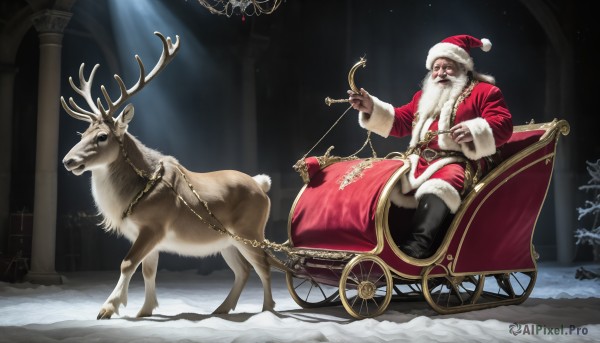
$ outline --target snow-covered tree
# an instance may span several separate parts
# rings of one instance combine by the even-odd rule
[[[600,262],[600,228],[599,224],[600,208],[600,159],[593,163],[588,161],[587,162],[587,170],[591,177],[586,185],[579,187],[579,189],[593,194],[591,200],[586,200],[584,207],[577,208],[579,215],[578,220],[588,216],[593,216],[593,221],[592,228],[579,228],[575,231],[576,243],[578,245],[585,244],[589,244],[593,246],[594,262]]]

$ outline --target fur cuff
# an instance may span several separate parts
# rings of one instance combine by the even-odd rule
[[[392,203],[398,207],[402,208],[406,208],[413,209],[417,207],[417,201],[413,195],[408,195],[402,194],[400,184],[397,184],[392,191],[389,198]]]
[[[373,111],[370,115],[363,112],[359,112],[359,122],[360,126],[385,138],[388,137],[393,125],[395,117],[395,113],[394,108],[391,104],[383,102],[376,97],[371,96],[374,104]]]
[[[482,118],[477,118],[463,122],[470,130],[473,138],[473,142],[465,143],[461,143],[461,149],[465,156],[471,160],[475,160],[494,154],[496,151],[495,139],[491,128],[486,120]]]
[[[448,183],[440,179],[431,179],[424,182],[417,190],[415,195],[418,200],[425,194],[433,194],[437,196],[442,199],[449,208],[452,213],[456,213],[462,201],[460,195],[457,190]]]

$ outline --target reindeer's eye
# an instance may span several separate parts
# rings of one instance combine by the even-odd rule
[[[108,136],[106,133],[102,133],[97,136],[97,141],[99,142],[103,142],[107,140]]]

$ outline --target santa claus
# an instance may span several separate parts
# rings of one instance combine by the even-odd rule
[[[423,81],[422,89],[416,92],[410,102],[398,108],[377,98],[362,88],[359,94],[349,91],[349,100],[355,110],[359,110],[359,124],[364,128],[384,137],[393,136],[401,137],[412,135],[406,156],[410,162],[410,171],[404,175],[391,198],[392,202],[400,207],[415,208],[411,231],[399,248],[413,258],[426,258],[433,254],[437,236],[444,221],[459,208],[463,197],[471,188],[492,166],[497,149],[509,139],[512,133],[512,119],[500,89],[495,86],[495,78],[475,72],[473,60],[470,55],[470,49],[478,47],[487,52],[492,48],[489,39],[480,39],[467,35],[458,35],[447,38],[433,46],[429,51],[425,66],[429,71]]]

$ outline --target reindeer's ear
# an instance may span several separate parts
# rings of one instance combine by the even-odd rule
[[[122,111],[116,119],[116,125],[120,133],[126,131],[129,123],[133,118],[134,114],[134,108],[132,104],[128,104]]]

